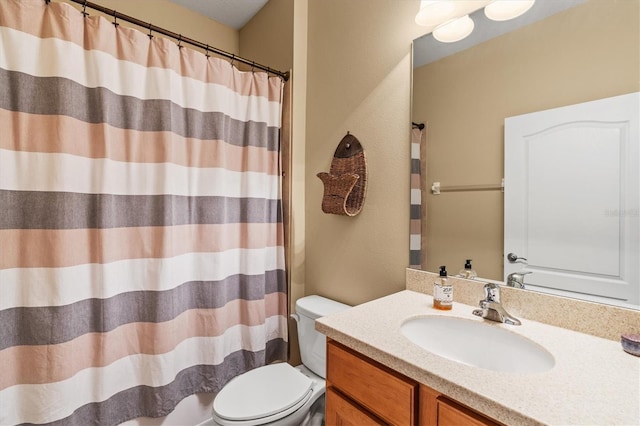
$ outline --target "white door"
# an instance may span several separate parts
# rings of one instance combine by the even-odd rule
[[[640,303],[640,166],[639,134],[640,92],[513,117],[505,119],[505,193],[504,280],[511,272],[532,272],[524,277],[527,288],[623,305]],[[506,258],[510,252],[524,259],[511,262]]]

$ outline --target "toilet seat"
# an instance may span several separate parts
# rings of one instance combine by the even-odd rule
[[[233,379],[219,392],[214,401],[213,412],[218,421],[223,424],[240,424],[244,425],[261,424],[277,420],[294,412],[306,403],[313,393],[313,381],[298,370],[287,363],[278,363],[256,368]]]

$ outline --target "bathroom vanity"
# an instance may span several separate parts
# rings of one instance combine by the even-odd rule
[[[327,347],[328,361],[328,370],[326,397],[326,425],[356,425],[360,426],[389,424],[400,425],[461,425],[494,426],[499,424],[475,411],[463,406],[444,395],[434,390],[392,370],[373,360],[336,342],[330,340]]]
[[[620,341],[549,324],[521,316],[522,325],[514,326],[492,322],[486,326],[506,330],[540,346],[553,357],[551,367],[535,372],[501,371],[500,365],[480,367],[459,362],[431,352],[410,340],[401,332],[402,326],[413,318],[441,316],[485,324],[487,320],[472,315],[475,305],[455,302],[452,311],[437,311],[432,308],[432,296],[412,288],[355,307],[343,312],[316,320],[316,329],[328,336],[327,357],[327,424],[355,424],[437,425],[441,424],[486,425],[504,424],[509,425],[592,425],[640,424],[640,358],[622,351]],[[614,316],[626,327],[640,327],[640,312],[617,312]],[[469,288],[470,300],[480,300],[482,292],[473,284],[461,283]],[[553,320],[569,315],[571,301],[560,301],[565,310],[555,314]],[[516,316],[525,311],[514,304],[513,310],[505,300],[506,309]],[[588,317],[576,322],[569,318],[568,323],[590,322]],[[483,352],[482,341],[474,351]],[[537,310],[545,313],[544,306]],[[487,349],[493,344],[486,341]]]

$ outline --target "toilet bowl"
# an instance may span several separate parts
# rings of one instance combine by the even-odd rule
[[[213,421],[215,425],[230,426],[243,426],[266,425],[292,426],[321,424],[324,413],[324,402],[326,367],[326,337],[315,330],[315,319],[350,308],[350,306],[316,295],[301,298],[296,303],[296,314],[291,316],[298,322],[298,337],[302,361],[302,365],[294,367],[287,363],[279,363],[263,366],[249,371],[234,378],[216,395],[213,405]]]

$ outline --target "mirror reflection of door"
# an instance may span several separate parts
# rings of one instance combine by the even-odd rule
[[[526,276],[527,288],[573,296],[577,293],[589,296],[594,300],[606,299],[608,303],[624,305],[640,303],[640,268],[637,261],[640,251],[640,184],[639,117],[640,93],[635,93],[600,100],[507,118],[505,122],[505,220],[504,253],[514,253],[526,259],[512,262],[505,258],[504,281],[512,272],[532,272]]]

